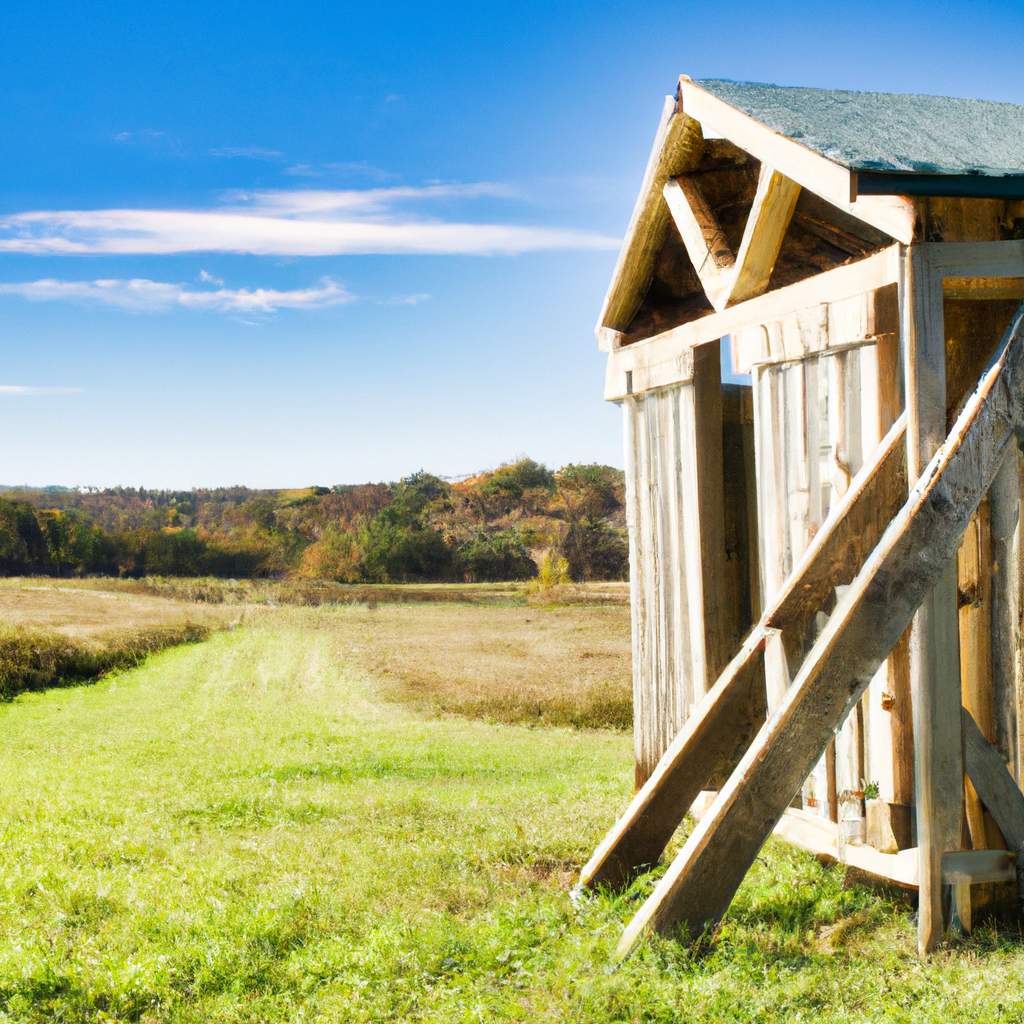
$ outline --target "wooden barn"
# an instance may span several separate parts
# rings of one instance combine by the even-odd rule
[[[622,938],[624,953],[649,929],[684,927],[696,937],[718,921],[772,830],[802,847],[919,893],[919,947],[929,952],[951,927],[966,931],[982,902],[1016,897],[1018,854],[1024,862],[1024,658],[1020,633],[1024,588],[1020,521],[1024,411],[1024,107],[996,102],[692,80],[684,76],[664,112],[596,333],[607,360],[605,396],[623,409],[631,570],[637,795],[583,869],[582,885],[617,885],[659,859],[683,816],[692,810],[700,821]]]

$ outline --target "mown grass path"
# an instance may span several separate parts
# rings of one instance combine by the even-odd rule
[[[1024,958],[1020,946],[993,933],[924,967],[916,961],[908,918],[863,890],[841,890],[839,875],[779,846],[771,846],[744,887],[715,953],[699,959],[677,944],[658,940],[616,971],[608,968],[609,954],[644,885],[626,899],[593,899],[574,910],[565,885],[629,792],[629,739],[621,734],[513,727],[426,717],[381,699],[373,683],[350,665],[336,613],[323,609],[270,612],[245,628],[155,656],[141,668],[92,686],[27,695],[0,709],[0,834],[4,861],[0,894],[0,1021],[673,1021],[1020,1020],[1024,1014]]]

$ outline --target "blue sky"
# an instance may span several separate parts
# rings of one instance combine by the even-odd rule
[[[498,4],[30,4],[14,1],[0,13],[0,321],[0,482],[188,487],[238,483],[268,487],[394,479],[420,468],[458,476],[526,453],[550,463],[622,460],[618,411],[601,400],[603,366],[591,333],[661,108],[679,73],[809,85],[939,93],[1024,102],[1024,67],[1001,44],[1024,36],[1024,5],[1013,3],[695,5],[682,3]]]

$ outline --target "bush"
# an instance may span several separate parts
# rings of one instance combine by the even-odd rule
[[[584,582],[594,580],[623,580],[629,577],[628,543],[623,531],[615,529],[602,522],[581,522],[572,524],[561,543],[561,550],[568,564],[569,572],[573,580]]]
[[[476,536],[461,545],[456,551],[455,562],[458,572],[466,582],[497,582],[530,579],[536,574],[537,568],[518,533],[514,531],[502,531],[490,533],[480,531]]]

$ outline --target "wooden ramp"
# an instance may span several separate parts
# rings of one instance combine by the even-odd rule
[[[720,920],[756,855],[809,774],[844,716],[858,699],[956,553],[961,536],[992,481],[1006,449],[1024,425],[1024,307],[1015,316],[994,361],[902,507],[890,505],[899,492],[903,423],[897,424],[791,576],[790,581],[665,754],[654,773],[597,850],[580,878],[583,884],[620,882],[639,866],[655,861],[698,792],[716,772],[731,773],[671,866],[623,934],[618,953],[625,956],[648,929],[666,931],[680,925],[695,939]],[[799,668],[781,704],[751,739],[761,689],[757,668],[766,644],[779,643],[796,652],[810,613],[835,586],[845,582],[842,565],[859,566],[868,550],[867,558]],[[879,488],[867,501],[864,491]]]

